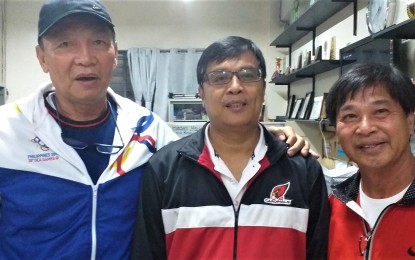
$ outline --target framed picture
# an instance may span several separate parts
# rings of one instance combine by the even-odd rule
[[[320,118],[323,102],[324,96],[322,95],[323,96],[318,96],[314,97],[313,102],[313,103],[309,119],[312,120],[316,120]]]
[[[292,95],[288,98],[287,103],[286,118],[291,118],[291,113],[293,110],[294,105],[295,103],[296,95]]]
[[[308,92],[305,97],[304,100],[304,101],[299,112],[298,118],[301,119],[308,119],[309,116],[309,112],[311,108],[312,102],[313,93],[312,92]]]
[[[301,107],[304,100],[304,98],[297,98],[295,101],[294,107],[290,117],[291,119],[295,119],[298,118],[298,115]]]

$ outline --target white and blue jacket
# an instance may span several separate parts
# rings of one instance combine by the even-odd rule
[[[127,259],[130,254],[130,244],[135,222],[140,180],[145,164],[156,150],[178,138],[175,133],[157,116],[135,103],[116,94],[109,88],[108,93],[117,104],[117,124],[125,144],[124,149],[110,157],[109,163],[96,184],[93,183],[82,160],[74,149],[63,142],[61,138],[61,131],[57,123],[47,110],[44,103],[44,92],[53,91],[52,85],[48,84],[39,89],[36,93],[28,97],[0,107],[0,259]],[[119,135],[115,134],[114,143],[119,143]]]

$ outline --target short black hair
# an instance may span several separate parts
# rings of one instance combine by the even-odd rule
[[[408,77],[394,65],[386,65],[378,63],[360,63],[354,66],[338,79],[330,90],[326,99],[326,113],[328,118],[332,124],[336,124],[337,114],[340,108],[348,98],[353,98],[357,91],[377,85],[381,85],[385,87],[392,98],[398,102],[406,115],[413,112],[415,107],[415,87],[410,78]]]
[[[252,40],[237,36],[229,36],[218,40],[207,47],[202,54],[198,62],[197,67],[197,79],[199,86],[202,86],[206,72],[207,66],[213,62],[218,63],[231,59],[239,57],[242,54],[248,51],[252,52],[255,56],[258,61],[259,67],[261,71],[263,80],[266,76],[266,69],[265,60],[261,51]]]

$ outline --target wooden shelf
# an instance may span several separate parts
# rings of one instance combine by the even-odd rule
[[[270,83],[273,83],[277,85],[287,85],[295,81],[300,80],[304,78],[311,78],[318,74],[340,67],[340,61],[338,60],[319,60],[321,61],[316,61],[294,72],[287,75],[284,75],[278,78],[273,79]]]
[[[287,119],[287,121],[292,121],[301,124],[321,124],[322,128],[323,131],[328,132],[335,132],[335,128],[333,124],[327,119],[318,119],[314,120],[302,119]]]
[[[327,119],[317,119],[313,120],[307,119],[287,119],[287,121],[294,121],[304,123],[318,124],[319,123],[329,125],[331,125],[330,121]]]

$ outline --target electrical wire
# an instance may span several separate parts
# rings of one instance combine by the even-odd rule
[[[322,125],[323,120],[319,120],[319,124],[318,122],[320,132],[323,140],[323,156],[326,158],[330,158],[328,157],[327,148],[327,143],[324,132],[323,133]]]

